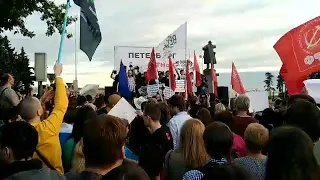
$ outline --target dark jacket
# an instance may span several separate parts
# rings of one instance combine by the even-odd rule
[[[0,179],[11,180],[23,180],[27,179],[34,180],[65,180],[65,177],[60,175],[55,171],[43,167],[42,162],[39,160],[33,159],[35,160],[24,161],[20,161],[14,162],[8,165],[1,169],[1,177]]]

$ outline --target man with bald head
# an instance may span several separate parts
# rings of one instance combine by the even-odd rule
[[[39,137],[39,141],[36,152],[34,158],[40,159],[45,165],[52,169],[57,170],[60,174],[64,174],[61,157],[62,155],[61,148],[59,138],[59,134],[60,130],[63,120],[65,114],[68,106],[68,99],[65,84],[60,76],[62,72],[62,64],[56,64],[54,68],[56,77],[55,84],[56,82],[56,87],[54,101],[54,108],[49,117],[41,122],[41,117],[43,113],[43,109],[41,103],[38,99],[34,97],[30,97],[25,99],[18,105],[20,117],[35,127],[38,133]]]

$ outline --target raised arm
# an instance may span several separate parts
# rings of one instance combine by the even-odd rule
[[[68,104],[68,99],[65,84],[63,80],[60,76],[62,71],[62,65],[58,64],[55,65],[56,82],[56,86],[54,102],[54,108],[49,117],[44,121],[41,122],[44,123],[45,123],[47,127],[51,129],[55,134],[58,134],[60,132],[60,128],[63,121],[64,116],[67,110]]]

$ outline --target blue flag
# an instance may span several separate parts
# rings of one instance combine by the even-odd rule
[[[98,21],[98,20],[95,7],[94,2],[93,0],[74,0],[74,3],[77,5],[81,8],[80,17],[80,49],[84,52],[85,52],[89,59],[91,61],[96,49],[100,43],[102,39],[100,28]]]
[[[128,80],[126,70],[122,62],[122,59],[120,65],[119,78],[118,91],[121,96],[127,99],[131,99],[132,93],[129,88]]]

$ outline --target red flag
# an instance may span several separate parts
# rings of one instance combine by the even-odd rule
[[[187,91],[186,91],[187,93],[192,95],[193,91],[192,90],[192,82],[189,69],[190,67],[190,62],[191,61],[187,60],[186,73],[186,87]]]
[[[197,59],[195,52],[194,50],[194,70],[196,74],[196,81],[195,86],[198,87],[202,84],[202,76],[201,74],[199,65]]]
[[[175,68],[171,58],[171,55],[169,58],[169,74],[170,88],[173,90],[171,91],[175,91],[176,87],[175,72]]]
[[[239,94],[245,94],[245,90],[242,83],[238,72],[237,71],[237,70],[235,66],[233,62],[232,65],[231,80],[232,89],[238,93]]]
[[[288,32],[278,40],[274,46],[274,48],[278,54],[281,59],[282,63],[285,65],[287,70],[290,75],[288,78],[292,80],[296,80],[309,75],[320,70],[320,16],[319,16],[293,29]]]
[[[284,80],[285,81],[289,96],[290,95],[300,94],[302,91],[304,87],[304,85],[303,81],[307,79],[308,78],[307,76],[303,76],[294,80],[291,79],[289,75],[285,65],[282,65],[280,70],[280,74]]]
[[[154,48],[152,48],[152,50],[149,63],[148,62],[148,67],[146,77],[146,81],[149,82],[149,81],[157,79],[158,75],[158,73],[157,68],[155,55]]]
[[[215,96],[217,97],[218,95],[218,91],[217,86],[218,88],[218,82],[216,74],[214,67],[214,65],[215,64],[211,63],[211,69],[212,83],[213,88]]]

